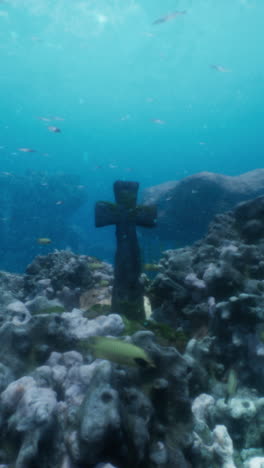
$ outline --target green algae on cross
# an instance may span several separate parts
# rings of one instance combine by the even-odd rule
[[[116,225],[116,230],[117,248],[115,256],[114,277],[114,282],[112,296],[112,312],[122,314],[132,319],[137,320],[144,319],[143,285],[140,282],[141,265],[140,254],[136,230],[137,226],[152,228],[156,226],[157,218],[157,209],[155,205],[139,206],[136,205],[139,185],[137,182],[117,181],[114,184],[114,191],[116,203],[112,203],[101,201],[97,202],[95,208],[95,223],[96,227],[101,227],[109,225]]]

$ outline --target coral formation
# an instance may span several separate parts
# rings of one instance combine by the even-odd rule
[[[6,468],[179,468],[261,468],[264,460],[264,401],[263,394],[264,372],[264,281],[264,196],[238,205],[233,212],[217,216],[211,224],[207,235],[193,246],[165,252],[153,281],[143,280],[146,295],[150,298],[152,312],[146,320],[129,320],[109,310],[113,274],[111,266],[91,257],[79,256],[67,251],[55,252],[35,259],[24,275],[0,274],[0,430],[0,465]],[[95,336],[113,337],[142,349],[154,364],[146,367],[121,365],[108,354],[105,359],[95,359],[90,338]]]

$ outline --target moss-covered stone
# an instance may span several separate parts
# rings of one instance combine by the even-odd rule
[[[97,303],[98,304],[93,304],[90,308],[83,313],[84,317],[89,318],[87,319],[95,318],[101,315],[107,315],[111,313],[111,306],[107,304],[103,304]]]
[[[93,263],[89,263],[89,269],[93,271],[95,270],[102,269],[104,268],[104,264],[99,262],[91,262]]]
[[[50,314],[61,313],[65,312],[65,311],[64,307],[60,306],[52,306],[50,307],[44,308],[38,311],[38,314]]]
[[[166,346],[172,346],[176,347],[179,351],[183,351],[186,345],[189,338],[183,331],[178,331],[169,326],[165,324],[156,322],[152,320],[145,320],[141,321],[131,320],[126,317],[122,315],[122,319],[125,325],[123,335],[132,335],[136,332],[140,330],[148,330],[152,331],[155,335],[157,340],[161,345]]]
[[[103,288],[104,287],[110,286],[108,285],[110,284],[108,280],[101,280],[98,285],[98,286]]]

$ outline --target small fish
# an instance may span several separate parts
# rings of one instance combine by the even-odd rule
[[[41,117],[37,117],[37,119],[42,121],[49,122],[51,121],[51,119],[47,117],[45,117],[39,116]]]
[[[130,119],[131,115],[130,117],[130,114],[127,114],[120,118],[121,121],[125,121]]]
[[[57,116],[53,116],[52,119],[58,121],[64,121],[65,119],[61,117]]]
[[[36,36],[31,36],[31,39],[32,41],[41,42],[42,40],[40,37]]]
[[[145,351],[144,349],[135,345],[118,339],[105,337],[101,336],[94,336],[89,338],[88,344],[93,354],[96,358],[105,359],[109,360],[122,365],[135,366],[137,365],[144,368],[149,367],[156,367],[149,355]]]
[[[51,132],[56,133],[60,133],[61,131],[61,129],[55,126],[48,126],[48,130]]]
[[[150,320],[151,319],[152,311],[151,303],[148,297],[146,296],[143,297],[144,303],[144,308],[145,316],[146,320]]]
[[[226,387],[226,395],[225,402],[227,402],[229,398],[231,398],[235,395],[238,385],[238,373],[232,368],[231,367],[228,373]]]
[[[58,202],[57,200],[55,204],[58,206],[63,204],[65,202],[62,200],[58,200]]]
[[[225,73],[231,72],[231,70],[220,65],[211,65],[211,69],[212,68],[218,71],[218,72]]]
[[[187,13],[185,9],[184,11],[176,11],[169,14],[163,17],[159,18],[152,23],[154,25],[155,25],[167,22],[171,20],[177,16],[186,14]]]
[[[146,31],[142,33],[147,37],[154,37],[154,34]]]
[[[158,119],[152,119],[152,122],[159,125],[164,125],[166,122],[164,120]]]
[[[48,238],[42,237],[44,238],[39,238],[37,239],[37,243],[41,245],[47,245],[51,243],[53,241],[49,238]]]
[[[162,268],[161,267],[159,264],[155,263],[147,263],[143,264],[143,270],[146,271],[153,272],[158,271]]]
[[[26,153],[36,152],[37,151],[31,148],[18,148],[18,151]]]

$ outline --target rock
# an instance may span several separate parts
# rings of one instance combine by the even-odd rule
[[[158,207],[158,220],[155,232],[160,240],[167,240],[175,242],[181,245],[186,245],[199,239],[206,233],[209,223],[217,213],[223,213],[233,208],[237,203],[257,197],[264,194],[264,169],[258,169],[235,177],[206,172],[202,172],[188,177],[179,181],[174,181],[151,187],[145,190],[144,199],[144,203],[155,203]],[[250,225],[246,229],[252,231],[252,236],[255,231],[260,232],[260,225]]]
[[[251,399],[247,398],[242,398],[234,397],[229,401],[228,406],[228,410],[230,413],[230,417],[234,419],[241,419],[244,421],[250,421],[255,417],[256,413],[256,407],[254,403]]]
[[[193,246],[175,250],[167,250],[160,261],[161,270],[148,288],[155,320],[164,321],[185,332],[191,337],[197,333],[204,333],[209,329],[214,336],[214,342],[210,352],[215,354],[217,360],[233,367],[237,355],[238,374],[244,383],[248,382],[260,389],[264,383],[264,353],[263,338],[264,302],[264,249],[263,236],[251,238],[244,231],[245,223],[253,221],[263,222],[264,196],[245,202],[235,207],[234,211],[216,216],[210,225],[207,235]],[[197,390],[209,391],[200,386],[205,379],[195,378]],[[197,377],[204,373],[196,367]],[[179,297],[179,291],[185,292]],[[212,234],[214,241],[212,245]]]
[[[207,418],[208,414],[208,407],[212,406],[216,403],[215,402],[214,398],[210,395],[206,394],[202,394],[194,400],[192,406],[192,411],[197,421],[202,421],[202,422]]]
[[[109,463],[100,463],[96,465],[95,468],[118,468],[113,465]]]
[[[86,292],[86,300],[89,304],[88,294],[98,288],[111,284],[113,276],[112,267],[108,264],[98,260],[95,262],[94,258],[84,255],[77,255],[69,251],[56,251],[45,256],[37,256],[31,264],[27,267],[24,279],[24,293],[28,301],[35,300],[37,295],[47,297],[48,300],[57,299],[68,311],[75,307],[79,307],[80,303],[80,299]]]
[[[18,325],[24,323],[25,323],[30,320],[31,316],[31,315],[28,309],[24,303],[20,301],[13,301],[15,302],[11,302],[6,308],[6,311],[8,319],[9,320]]]
[[[122,319],[119,315],[115,314],[110,314],[106,316],[102,315],[90,320],[84,317],[84,312],[78,309],[73,309],[73,312],[65,312],[61,314],[61,321],[62,319],[61,327],[65,332],[66,335],[72,337],[82,340],[95,335],[112,335],[117,336],[121,334],[124,328],[124,324]]]
[[[264,456],[262,457],[254,457],[248,460],[247,461],[244,465],[244,468],[263,468],[264,464]]]
[[[220,459],[222,463],[222,468],[236,468],[233,459],[234,450],[233,449],[233,443],[231,439],[225,426],[223,425],[217,425],[213,431],[213,437],[214,441],[212,449],[217,455]]]
[[[47,313],[51,310],[56,311],[54,310],[59,309],[63,310],[64,308],[62,304],[62,303],[55,299],[54,300],[50,300],[45,296],[38,295],[33,298],[25,303],[25,304],[28,309],[32,314],[36,314]]]
[[[40,440],[43,439],[54,424],[55,410],[57,402],[56,398],[56,394],[51,388],[37,388],[33,377],[22,377],[22,378],[9,384],[6,390],[1,394],[0,407],[0,425],[1,427],[12,413],[8,423],[10,430],[20,434],[21,443],[16,460],[16,468],[27,468],[37,456]]]
[[[80,458],[77,462],[84,462],[88,464],[93,464],[98,463],[103,456],[111,453],[113,454],[114,447],[122,441],[121,420],[119,410],[120,403],[118,393],[110,384],[111,366],[109,362],[103,361],[97,367],[97,372],[93,376],[83,402],[80,418],[79,434]]]

